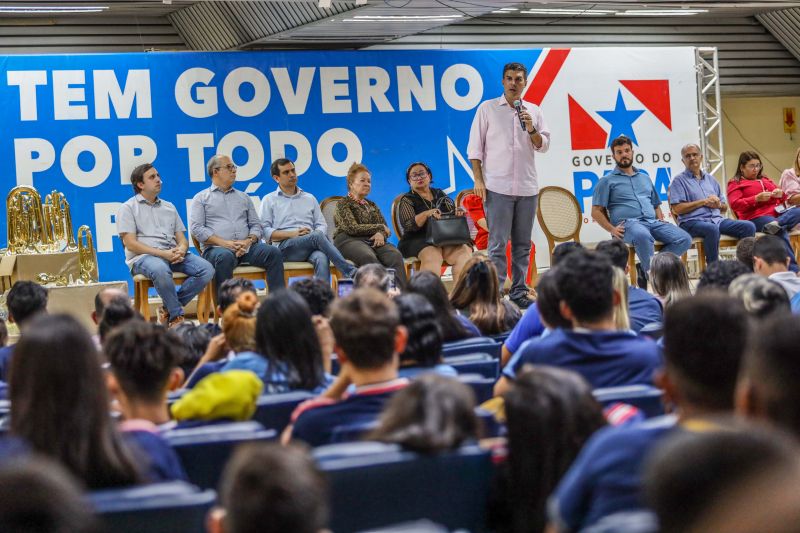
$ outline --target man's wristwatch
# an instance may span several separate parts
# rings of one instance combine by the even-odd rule
[[[529,134],[530,135],[534,135],[538,133],[538,130],[534,127],[532,131],[528,132]]]

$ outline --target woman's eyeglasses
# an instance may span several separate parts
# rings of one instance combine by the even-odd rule
[[[759,163],[757,164],[748,164],[744,167],[750,170],[757,170],[762,168],[764,166],[763,165]]]
[[[410,174],[409,179],[413,181],[421,181],[428,177],[428,175],[426,172],[425,172]]]

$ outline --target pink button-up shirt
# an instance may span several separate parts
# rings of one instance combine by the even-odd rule
[[[523,102],[522,106],[531,115],[534,127],[542,135],[542,144],[540,148],[535,148],[530,135],[522,128],[514,107],[508,104],[505,95],[501,97],[483,102],[478,108],[471,127],[467,153],[469,159],[481,160],[484,179],[487,189],[497,193],[514,196],[532,196],[538,193],[538,183],[534,156],[535,152],[547,152],[550,142],[550,132],[539,107],[533,104]]]

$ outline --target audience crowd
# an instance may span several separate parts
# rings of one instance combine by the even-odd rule
[[[423,163],[412,164],[406,177],[413,191],[402,200],[400,251],[412,249],[423,257],[423,268],[407,279],[398,250],[384,242],[390,231],[369,195],[370,172],[356,164],[348,175],[349,197],[335,212],[344,225],[334,242],[353,261],[354,291],[338,298],[325,279],[328,256],[316,263],[316,276],[282,287],[277,280],[263,299],[250,281],[234,277],[219,282],[216,301],[220,325],[168,320],[172,328],[143,321],[126,294],[109,288],[98,292],[92,317],[98,329],[90,333],[74,317],[47,313],[47,288],[18,280],[7,294],[8,319],[19,327],[19,341],[9,346],[4,322],[0,330],[0,394],[7,398],[8,412],[0,425],[0,531],[102,531],[102,524],[81,493],[171,481],[193,481],[169,437],[176,432],[250,421],[265,398],[304,393],[273,442],[244,444],[234,453],[219,480],[217,504],[207,516],[209,532],[323,532],[330,525],[332,486],[311,452],[354,440],[373,441],[417,454],[421,461],[477,446],[491,451],[494,467],[486,502],[487,530],[502,532],[789,531],[800,513],[800,499],[790,497],[799,484],[800,362],[794,352],[800,341],[800,284],[785,236],[788,217],[761,214],[746,202],[750,183],[766,180],[748,153],[730,190],[733,210],[749,209],[750,220],[766,233],[740,239],[734,260],[711,260],[694,288],[682,258],[667,251],[651,256],[644,276],[650,290],[629,284],[628,246],[618,237],[599,243],[592,251],[577,243],[561,243],[553,252],[551,267],[539,277],[535,302],[524,310],[502,295],[496,264],[480,254],[469,257],[463,245],[426,249],[421,231],[443,193],[430,187],[431,173]],[[284,195],[303,197],[290,162],[281,160],[275,175],[280,188],[261,208],[269,213],[282,250],[311,250],[320,237],[321,220],[302,242],[279,222]],[[487,342],[498,348],[484,358],[499,365],[492,393],[481,397],[474,375],[462,371],[472,343],[486,352]],[[608,403],[602,394],[613,388],[653,391],[662,398],[656,412],[621,396]],[[454,284],[449,291],[440,278],[442,261],[454,265]],[[209,260],[223,261],[222,253],[205,253]]]

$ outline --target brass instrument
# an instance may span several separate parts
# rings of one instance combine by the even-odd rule
[[[7,234],[8,240],[7,255],[39,253],[50,251],[53,243],[46,229],[44,213],[40,195],[35,188],[25,185],[21,185],[13,188],[7,196]]]
[[[78,249],[73,234],[70,207],[68,202],[63,194],[55,190],[46,196],[43,207],[45,223],[45,229],[52,244],[51,251],[59,251],[63,250],[74,251]]]
[[[66,276],[60,275],[62,276],[42,272],[37,275],[36,280],[39,283],[43,285],[51,284],[55,284],[57,286],[68,286],[68,281]]]
[[[98,280],[98,266],[96,252],[93,245],[92,233],[88,225],[82,225],[78,230],[77,241],[80,271],[80,276],[79,283],[83,284],[87,284]],[[84,242],[84,235],[85,237],[85,245]]]

